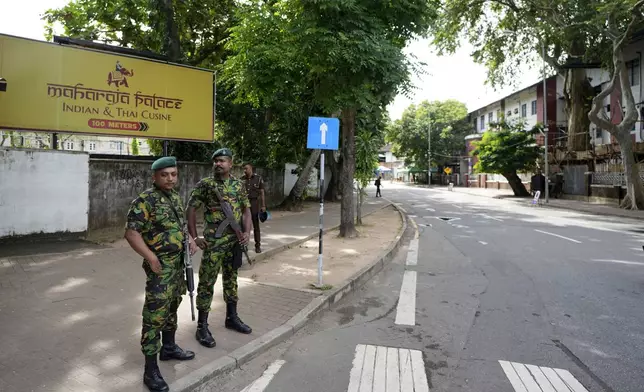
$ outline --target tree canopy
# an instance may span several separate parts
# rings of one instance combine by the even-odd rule
[[[402,50],[412,37],[425,34],[434,15],[434,4],[425,0],[374,2],[367,0],[334,0],[318,1],[284,0],[272,2],[255,2],[239,6],[237,15],[241,22],[232,28],[227,48],[233,53],[226,63],[224,75],[226,82],[235,90],[237,101],[275,109],[284,103],[296,108],[303,114],[340,115],[342,122],[342,215],[340,232],[343,237],[355,235],[353,205],[353,181],[355,170],[355,133],[357,116],[382,111],[398,93],[410,90],[410,74],[415,67]]]
[[[514,79],[522,64],[536,55],[541,56],[557,73],[565,78],[564,96],[568,113],[567,146],[570,152],[590,150],[589,126],[591,122],[599,129],[607,129],[619,143],[626,174],[627,195],[622,206],[630,208],[644,208],[644,193],[641,180],[637,174],[630,131],[637,118],[634,99],[629,88],[621,88],[622,100],[627,112],[618,126],[594,114],[592,110],[592,102],[594,97],[596,111],[604,104],[600,102],[618,86],[629,86],[624,66],[623,51],[635,32],[644,29],[644,18],[642,12],[643,0],[451,0],[444,3],[437,21],[432,30],[434,41],[442,53],[455,51],[462,37],[474,46],[473,59],[487,67],[491,84],[506,84]],[[611,81],[597,98],[585,69],[598,66],[610,72]]]
[[[528,193],[518,176],[517,172],[524,172],[532,170],[536,165],[542,149],[536,145],[534,135],[539,129],[535,128],[526,132],[523,122],[510,123],[503,121],[496,123],[490,124],[490,130],[484,133],[480,141],[473,142],[475,148],[471,155],[479,159],[474,166],[474,170],[481,173],[500,174],[506,177],[516,196],[526,196]]]
[[[453,163],[453,161],[463,155],[465,148],[465,136],[473,132],[471,126],[467,121],[467,109],[464,103],[454,100],[447,100],[443,101],[424,101],[417,105],[411,105],[403,113],[401,119],[397,120],[388,127],[386,140],[393,144],[393,153],[398,156],[405,157],[406,165],[412,165],[418,167],[428,167],[428,132],[431,127],[431,150],[433,163],[442,166]]]

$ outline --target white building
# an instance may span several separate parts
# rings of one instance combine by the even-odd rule
[[[543,120],[543,81],[538,81],[527,87],[469,113],[470,120],[473,127],[473,135],[482,133],[489,129],[489,123],[497,121],[503,113],[507,121],[522,119],[526,120],[526,128],[529,129]],[[642,85],[642,54],[644,50],[644,31],[637,34],[625,50],[625,58],[631,86],[639,114],[639,118],[632,131],[633,141],[639,143],[644,142],[644,93]],[[567,116],[563,97],[564,85],[564,78],[560,76],[553,76],[547,79],[547,106],[550,141],[566,140],[567,124]],[[611,95],[604,100],[604,109],[614,123],[619,123],[622,119],[625,106],[622,102],[621,90],[616,88]],[[586,70],[587,77],[598,94],[609,83],[610,79],[609,73],[599,68],[591,68]],[[589,131],[591,142],[596,145],[614,144],[609,133],[591,124]],[[537,139],[542,143],[542,138]]]
[[[88,135],[68,134],[58,134],[58,150],[83,151],[93,154],[128,155],[133,155],[133,141],[138,145],[138,155],[144,156],[148,155],[152,155],[146,139],[133,138],[129,137],[116,137]],[[48,133],[22,132],[18,132],[0,131],[0,146],[9,147],[9,146],[31,148],[51,148],[51,141],[52,135]]]

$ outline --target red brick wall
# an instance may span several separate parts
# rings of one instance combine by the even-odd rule
[[[554,140],[557,134],[556,126],[557,110],[557,94],[556,90],[557,84],[557,80],[555,76],[546,80],[547,100],[547,121],[549,132],[549,140]],[[539,83],[537,86],[537,122],[543,122],[543,83]],[[536,139],[537,145],[543,145],[545,140],[544,135],[537,135]]]

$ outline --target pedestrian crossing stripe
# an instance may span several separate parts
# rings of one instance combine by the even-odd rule
[[[515,392],[589,392],[568,370],[551,368],[505,361],[499,361],[499,362],[507,377],[513,387]]]
[[[401,348],[367,345],[357,345],[355,352],[347,392],[429,392],[427,377],[421,351]]]
[[[256,380],[241,391],[242,392],[263,392],[283,365],[286,363],[284,360],[276,360],[265,370],[261,377]]]

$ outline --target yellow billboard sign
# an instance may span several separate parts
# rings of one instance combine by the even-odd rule
[[[0,129],[53,132],[115,135],[137,137],[212,142],[214,137],[213,72],[140,58],[32,40],[0,34],[0,77],[6,83],[0,91]]]

